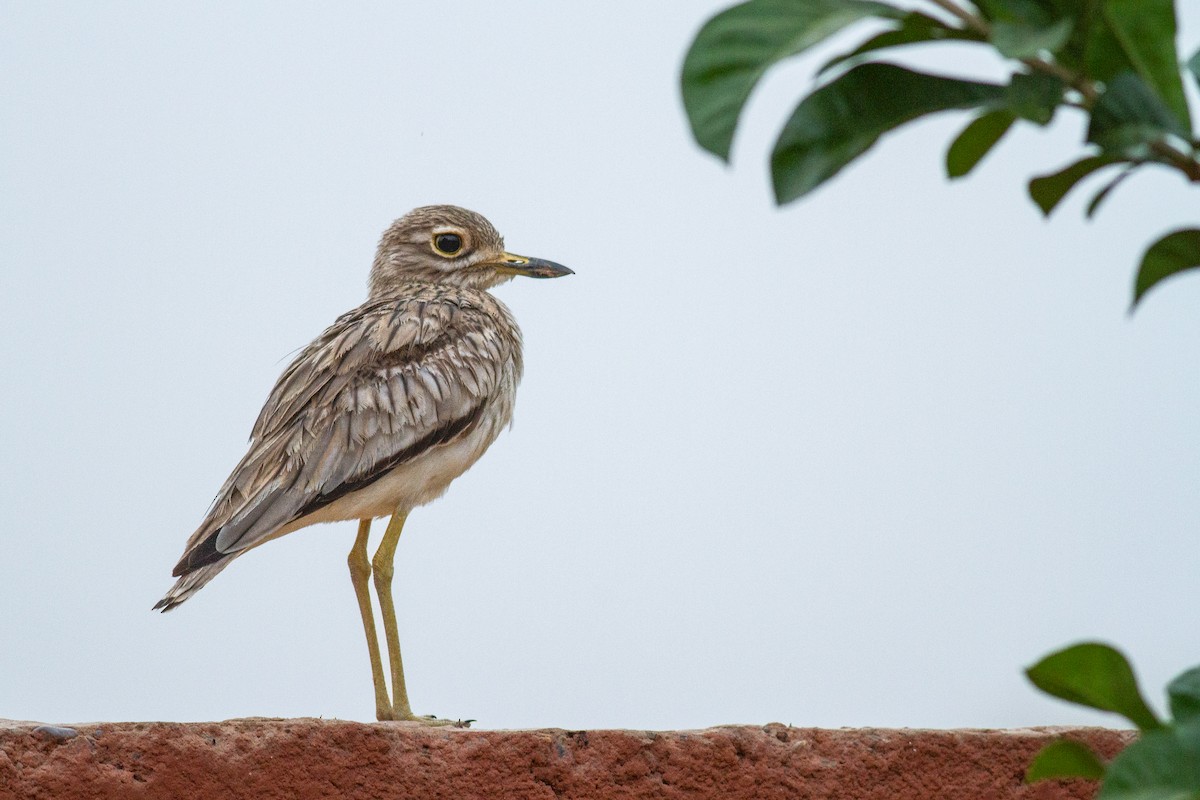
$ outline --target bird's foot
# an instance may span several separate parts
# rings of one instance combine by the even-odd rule
[[[450,727],[467,728],[475,720],[461,720],[441,719],[431,715],[417,715],[409,713],[408,715],[396,714],[392,717],[393,721],[416,723],[424,726],[437,727]]]

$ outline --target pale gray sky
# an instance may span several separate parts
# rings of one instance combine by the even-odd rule
[[[253,715],[373,718],[367,657],[345,563],[354,524],[309,528],[248,554],[171,615],[151,613],[188,536],[240,455],[255,415],[289,356],[360,299],[379,231],[412,206],[450,201],[489,215],[513,250],[569,264],[576,277],[500,287],[525,330],[527,368],[514,427],[442,500],[412,514],[399,550],[397,599],[412,701],[417,712],[478,719],[478,725],[670,728],[773,721],[818,726],[1001,726],[1116,721],[1040,697],[1020,670],[1048,650],[1094,636],[1125,646],[1158,706],[1165,681],[1200,659],[1197,523],[1200,518],[1200,277],[1180,278],[1154,291],[1133,318],[1126,315],[1135,263],[1146,242],[1195,218],[1197,195],[1172,173],[1148,170],[1119,189],[1091,225],[1080,219],[1088,191],[1071,198],[1048,224],[1024,195],[1024,180],[1074,158],[1082,124],[1067,113],[1052,131],[1019,130],[964,183],[946,184],[940,159],[965,115],[944,115],[885,139],[867,159],[800,204],[774,209],[764,166],[772,139],[822,56],[777,71],[753,100],[729,170],[693,146],[677,95],[677,71],[690,36],[722,2],[679,2],[356,4],[4,3],[0,37],[0,318],[4,392],[0,559],[0,716],[55,721],[127,719],[201,720]],[[924,60],[944,72],[992,63],[959,50]],[[1200,10],[1185,2],[1184,48],[1200,45]]]

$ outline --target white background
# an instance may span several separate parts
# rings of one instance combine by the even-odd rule
[[[514,427],[440,502],[412,514],[398,553],[397,593],[411,697],[417,712],[477,719],[479,727],[674,728],[773,721],[820,726],[1009,726],[1120,721],[1041,697],[1020,672],[1045,652],[1087,637],[1117,642],[1129,652],[1156,706],[1166,680],[1200,661],[1197,523],[1200,518],[1200,276],[1181,277],[1155,290],[1132,318],[1127,313],[1135,264],[1147,242],[1196,218],[1197,194],[1173,173],[1153,168],[1129,180],[1087,225],[1080,190],[1046,223],[1024,193],[1025,180],[1076,158],[1082,119],[1066,112],[1049,131],[1021,127],[964,182],[943,179],[942,154],[967,115],[942,115],[885,138],[867,157],[803,202],[775,209],[764,164],[775,135],[825,56],[866,36],[865,28],[773,73],[749,104],[730,169],[698,150],[687,131],[676,82],[693,33],[723,2],[665,3],[94,4],[4,3],[0,37],[0,358],[3,396],[0,504],[0,717],[59,721],[299,716],[373,718],[368,662],[345,563],[354,523],[307,529],[248,554],[175,613],[152,613],[185,542],[243,449],[258,408],[293,353],[362,298],[378,233],[411,206],[450,201],[486,213],[514,251],[567,263],[577,276],[499,288],[525,329],[527,370]],[[1002,76],[994,62],[964,47],[917,54],[941,73]],[[1183,55],[1200,46],[1200,14],[1184,2]]]

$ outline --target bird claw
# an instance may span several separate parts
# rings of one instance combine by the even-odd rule
[[[436,727],[446,727],[469,728],[471,723],[477,720],[472,719],[462,720],[441,719],[433,715],[414,715],[409,717],[396,719],[395,721],[402,722],[414,723],[425,726]]]
[[[440,719],[433,715],[429,715],[421,718],[423,724],[434,726],[442,726],[460,728],[469,728],[471,724],[476,720],[471,719],[461,720]]]

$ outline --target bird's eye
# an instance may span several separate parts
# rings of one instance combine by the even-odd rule
[[[463,243],[461,235],[452,233],[442,233],[434,236],[433,244],[436,249],[440,254],[448,256],[456,255],[462,249]]]

